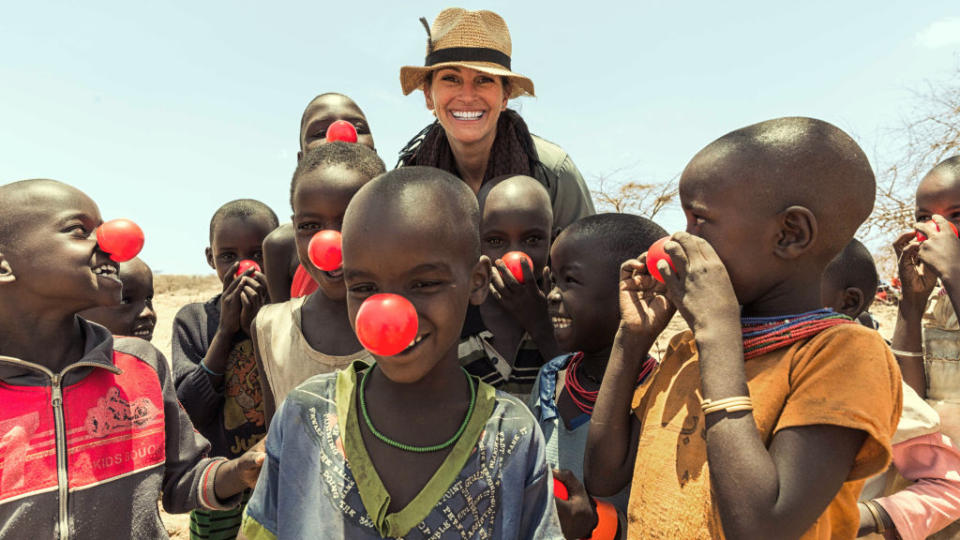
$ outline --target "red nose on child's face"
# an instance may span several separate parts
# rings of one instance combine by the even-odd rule
[[[402,352],[414,343],[418,330],[418,316],[415,308],[411,302],[402,296],[394,294],[383,293],[370,296],[361,304],[356,317],[356,333],[361,345],[372,353],[379,356],[393,356]]]
[[[657,263],[661,260],[666,260],[674,272],[676,269],[669,256],[664,249],[664,244],[672,238],[669,235],[658,240],[651,245],[647,252],[646,264],[648,270],[653,277],[661,283],[665,282],[660,272],[657,267]]]
[[[927,240],[927,236],[920,231],[916,231],[916,238],[919,242],[923,242]],[[960,238],[960,231],[952,222],[948,222],[952,230],[957,237]],[[940,231],[940,226],[935,222],[933,222],[934,226],[935,226],[937,231]]]
[[[238,268],[234,276],[239,276],[241,275],[250,268],[253,268],[255,272],[262,272],[260,265],[256,262],[252,260],[248,259],[243,259],[238,264]]]
[[[524,283],[524,279],[522,261],[526,261],[532,272],[533,268],[533,264],[532,260],[525,252],[519,251],[512,251],[505,254],[501,259],[510,272],[519,283]]]
[[[308,245],[308,255],[311,262],[319,269],[328,272],[333,271],[341,267],[342,263],[342,240],[341,233],[335,230],[323,230],[316,233],[311,239]]]
[[[326,131],[326,141],[329,142],[339,141],[351,143],[356,143],[358,139],[356,128],[350,122],[343,120],[337,120],[329,125]]]
[[[117,262],[125,262],[134,258],[141,250],[145,242],[143,230],[129,219],[115,219],[103,223],[96,230],[97,243],[102,251],[109,254],[111,259]]]

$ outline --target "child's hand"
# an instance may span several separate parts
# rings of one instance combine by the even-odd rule
[[[667,297],[678,309],[690,328],[696,332],[706,325],[729,323],[740,329],[739,304],[726,268],[710,244],[703,239],[685,232],[677,232],[665,246],[665,250],[673,261],[676,271],[665,261],[658,262],[658,269],[665,280]]]
[[[631,259],[623,263],[620,270],[619,299],[621,319],[620,332],[641,336],[652,342],[666,327],[676,310],[664,294],[666,288],[653,278],[646,267],[646,253],[638,259]]]
[[[220,311],[219,330],[230,337],[240,329],[240,315],[242,307],[242,302],[240,294],[245,277],[253,269],[248,269],[242,276],[236,277],[235,274],[239,266],[239,262],[235,262],[229,269],[227,275],[234,276],[225,285],[220,300]]]
[[[221,500],[225,500],[247,489],[253,489],[256,485],[262,466],[266,459],[267,455],[265,451],[266,438],[265,437],[239,457],[228,461],[217,469],[214,484],[217,497]]]
[[[920,244],[919,253],[919,258],[926,268],[929,268],[945,282],[957,279],[957,267],[960,262],[960,239],[954,233],[951,225],[946,219],[939,215],[932,215],[932,222],[919,223],[915,226],[927,236],[927,240]]]
[[[921,262],[919,254],[921,244],[916,238],[915,231],[902,233],[893,244],[898,261],[898,272],[901,283],[901,290],[903,298],[902,306],[909,306],[919,310],[924,309],[927,300],[936,284],[936,275]]]
[[[490,293],[514,318],[525,330],[531,333],[537,324],[547,320],[547,301],[545,293],[539,287],[533,273],[533,269],[528,265],[526,259],[520,262],[524,282],[520,283],[507,268],[502,259],[496,259],[491,276]]]
[[[243,275],[244,283],[240,292],[241,308],[239,318],[240,328],[248,335],[250,335],[250,327],[260,308],[264,305],[269,302],[269,297],[267,281],[265,276],[260,272],[255,271],[251,268]]]
[[[554,477],[566,486],[569,496],[567,501],[554,497],[562,531],[565,538],[572,539],[589,538],[597,525],[598,517],[590,501],[590,497],[582,484],[570,470],[553,470]]]

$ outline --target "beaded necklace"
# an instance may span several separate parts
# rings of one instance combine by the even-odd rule
[[[565,389],[576,407],[585,414],[592,415],[593,410],[597,397],[599,393],[599,389],[595,391],[586,390],[580,383],[578,377],[578,372],[581,366],[584,355],[582,352],[578,352],[571,359],[567,368],[564,380]],[[656,364],[656,360],[648,356],[647,360],[642,368],[637,380],[638,385],[650,373]]]
[[[464,419],[457,431],[450,439],[442,443],[429,446],[418,446],[410,445],[391,439],[376,429],[373,424],[368,413],[365,401],[365,385],[367,376],[373,368],[364,371],[359,387],[359,400],[360,408],[366,424],[371,433],[381,441],[389,445],[408,452],[423,453],[433,452],[445,449],[457,442],[467,427],[476,403],[476,390],[472,376],[466,370],[461,367],[466,376],[471,395],[469,405]]]
[[[741,317],[744,358],[748,360],[787,346],[799,341],[815,335],[828,328],[843,324],[854,324],[853,320],[828,308],[825,308],[794,315],[774,317]]]

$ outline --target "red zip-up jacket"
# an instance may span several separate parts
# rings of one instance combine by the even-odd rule
[[[178,402],[166,359],[149,343],[136,338],[113,338],[104,327],[79,319],[85,338],[84,357],[56,373],[38,364],[0,355],[0,539],[48,539],[167,538],[155,501],[160,493],[165,510],[179,514],[198,507],[220,510],[237,505],[240,495],[224,503],[216,498],[213,485],[216,470],[225,460],[208,458],[209,443],[196,431]]]

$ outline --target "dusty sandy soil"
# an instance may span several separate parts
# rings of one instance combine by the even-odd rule
[[[156,275],[155,280],[155,293],[154,302],[158,317],[158,323],[154,335],[153,344],[169,358],[171,347],[172,321],[178,310],[188,303],[206,301],[220,291],[221,285],[215,276],[198,276]],[[161,510],[161,515],[172,538],[179,539],[189,539],[189,514],[173,515],[167,514]],[[891,339],[896,313],[896,306],[882,305],[874,305],[871,311],[881,324],[880,331],[887,339]],[[686,328],[684,321],[677,314],[657,343],[657,349],[651,352],[658,357],[665,349],[670,337]]]

